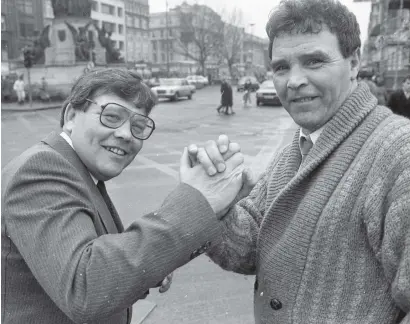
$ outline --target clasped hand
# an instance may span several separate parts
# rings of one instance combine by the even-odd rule
[[[198,147],[194,143],[185,149],[181,161],[180,178],[181,182],[187,183],[201,192],[206,198],[210,204],[218,218],[222,217],[236,201],[248,195],[256,183],[250,169],[244,167],[244,157],[240,150],[240,146],[236,143],[231,143],[226,135],[220,135],[217,141],[208,141],[204,147]]]

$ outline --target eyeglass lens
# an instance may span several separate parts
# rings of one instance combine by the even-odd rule
[[[124,124],[130,117],[130,112],[125,108],[116,104],[108,104],[103,110],[101,114],[101,122],[106,126],[110,128],[118,128]],[[139,114],[133,114],[130,121],[131,127],[131,132],[133,136],[139,139],[145,139],[149,137],[153,131],[154,125],[153,121],[149,118],[143,115]]]

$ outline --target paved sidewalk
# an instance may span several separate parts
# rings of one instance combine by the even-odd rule
[[[57,102],[38,102],[36,101],[32,103],[32,107],[31,108],[29,102],[25,102],[24,105],[20,105],[16,102],[10,103],[1,103],[1,111],[22,111],[20,112],[31,111],[43,110],[52,109],[56,109],[61,107],[63,102],[55,101]]]

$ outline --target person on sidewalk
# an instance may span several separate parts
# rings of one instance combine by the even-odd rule
[[[394,113],[410,118],[410,75],[407,75],[403,81],[402,88],[392,93],[390,97],[388,102],[388,106]]]
[[[266,28],[270,43],[269,48],[274,84],[284,108],[299,127],[290,143],[273,158],[265,173],[248,196],[234,205],[223,218],[225,232],[220,242],[209,249],[207,253],[222,269],[255,276],[254,291],[254,311],[256,324],[325,323],[339,324],[354,323],[369,324],[378,323],[389,324],[410,323],[410,120],[392,113],[387,107],[378,105],[377,99],[364,82],[357,82],[361,46],[359,24],[347,7],[337,0],[283,0],[271,14]],[[216,165],[223,162],[219,142],[212,142],[203,147],[189,146],[192,157],[198,150],[199,160],[207,169],[216,160]]]
[[[172,272],[205,252],[222,234],[220,218],[236,195],[250,191],[242,186],[243,155],[239,152],[232,154],[221,173],[212,170],[207,173],[201,165],[191,165],[186,147],[181,158],[180,183],[168,196],[157,210],[141,217],[137,215],[129,227],[125,229],[105,187],[105,182],[118,176],[133,160],[155,129],[155,122],[148,116],[155,103],[155,97],[139,76],[130,71],[119,69],[104,69],[82,75],[75,83],[67,100],[63,105],[59,132],[54,132],[7,164],[2,171],[1,231],[2,267],[2,324],[16,323],[69,324],[78,323],[129,324],[131,320],[131,306],[138,300],[146,297],[150,288],[161,286],[160,291],[166,291],[170,286]]]
[[[45,78],[46,77],[42,77],[41,79],[40,94],[40,100],[44,102],[45,101],[50,102],[50,96],[48,92],[48,84]]]
[[[18,79],[14,82],[13,89],[16,93],[17,95],[18,103],[22,105],[25,101],[25,89],[24,76],[22,75],[20,75]]]

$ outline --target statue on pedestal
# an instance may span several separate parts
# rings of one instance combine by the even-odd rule
[[[107,63],[122,63],[121,53],[114,47],[109,35],[94,22],[91,18],[92,0],[52,0],[52,6],[55,17],[48,29],[43,31],[43,37],[37,41],[37,47],[45,53],[45,64],[49,66],[54,65],[58,66],[63,65],[68,66],[83,62],[92,62],[98,65],[104,65]]]

